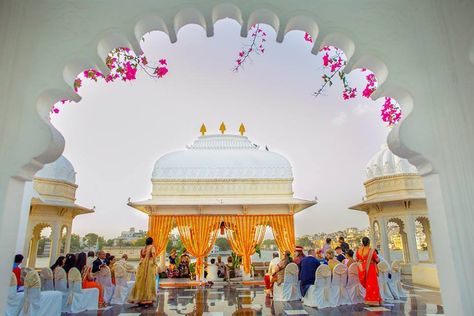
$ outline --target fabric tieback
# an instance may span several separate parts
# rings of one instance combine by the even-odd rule
[[[62,267],[56,267],[53,274],[54,280],[57,280],[66,279],[67,275],[65,271]]]
[[[43,268],[40,273],[41,273],[41,278],[42,276],[43,280],[52,280],[53,278],[53,274],[52,270],[48,267],[44,268]]]
[[[69,271],[68,278],[69,288],[69,292],[67,302],[68,306],[72,304],[75,290],[75,284],[78,282],[82,282],[82,278],[81,274],[77,268],[73,268]]]
[[[40,277],[37,272],[31,269],[30,268],[26,275],[24,281],[25,292],[24,297],[24,302],[23,307],[24,313],[28,313],[30,302],[30,290],[34,288],[41,288],[41,281]]]

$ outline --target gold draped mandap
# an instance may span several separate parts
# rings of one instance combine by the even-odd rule
[[[221,123],[220,134],[205,135],[205,125],[201,129],[202,135],[184,150],[169,153],[156,160],[152,176],[152,198],[144,201],[129,202],[128,205],[149,215],[149,226],[148,235],[153,237],[155,246],[163,264],[167,242],[172,229],[177,228],[184,246],[196,260],[196,278],[202,278],[203,270],[203,260],[211,251],[217,237],[223,232],[235,253],[242,257],[244,272],[244,279],[250,277],[251,257],[256,252],[256,246],[262,243],[267,227],[271,227],[277,245],[281,253],[287,250],[293,252],[295,247],[294,214],[314,205],[317,201],[294,198],[292,189],[293,179],[292,168],[288,160],[280,154],[259,147],[251,142],[244,134],[245,128],[241,124],[240,135],[225,134],[225,125]]]

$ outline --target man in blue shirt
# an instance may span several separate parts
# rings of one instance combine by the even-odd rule
[[[315,273],[320,264],[319,260],[315,258],[315,249],[310,249],[307,256],[300,262],[300,269],[299,276],[302,295],[304,296],[310,286],[314,284],[315,280]]]

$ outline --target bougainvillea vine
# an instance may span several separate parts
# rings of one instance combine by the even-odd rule
[[[258,23],[250,28],[249,32],[251,40],[249,44],[243,46],[239,52],[233,68],[234,71],[239,71],[243,66],[250,58],[251,54],[259,55],[265,53],[264,43],[266,40],[267,35],[265,31],[262,30]]]
[[[162,58],[153,66],[150,65],[145,55],[136,56],[129,48],[123,47],[115,49],[111,52],[108,55],[105,62],[107,67],[110,71],[107,75],[105,75],[95,69],[87,69],[82,72],[82,76],[87,79],[97,82],[99,79],[103,80],[107,83],[113,82],[117,80],[126,81],[131,81],[136,79],[138,68],[145,72],[148,76],[156,78],[163,78],[168,72],[167,60]],[[83,81],[79,78],[76,78],[73,85],[73,89],[77,93],[82,86]],[[53,105],[51,112],[54,113],[59,113],[59,109]],[[71,101],[65,99],[60,101],[63,104]]]

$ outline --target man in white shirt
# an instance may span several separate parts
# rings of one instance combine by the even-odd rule
[[[279,255],[276,251],[274,254],[273,252],[273,258],[270,262],[269,264],[268,273],[270,276],[271,278],[272,274],[273,276],[274,270],[276,266],[280,261]]]

